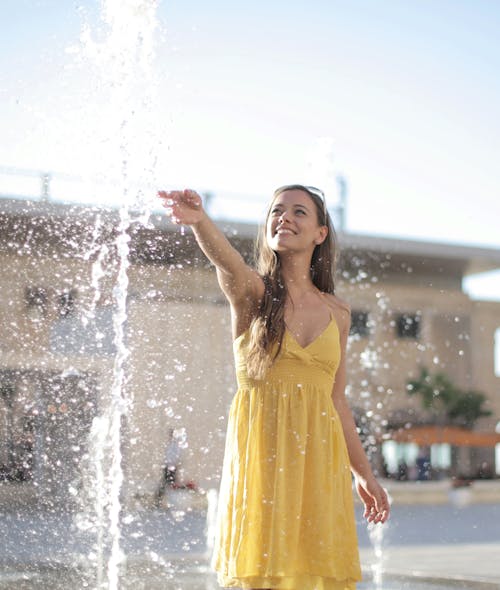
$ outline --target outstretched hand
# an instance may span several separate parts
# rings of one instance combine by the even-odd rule
[[[167,209],[166,213],[175,224],[192,225],[197,223],[202,219],[204,212],[201,197],[193,190],[187,189],[182,191],[177,190],[173,191],[158,191],[158,196],[163,202],[163,206]]]
[[[390,503],[386,492],[378,482],[373,478],[366,480],[356,478],[356,489],[359,496],[363,503],[365,508],[363,516],[368,522],[379,523],[385,523],[389,517],[390,509]]]

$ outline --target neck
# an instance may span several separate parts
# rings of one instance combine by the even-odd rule
[[[301,294],[317,289],[310,278],[310,262],[304,260],[300,261],[296,259],[293,260],[289,259],[282,260],[281,261],[281,276],[285,283],[288,292],[293,298],[293,294]]]

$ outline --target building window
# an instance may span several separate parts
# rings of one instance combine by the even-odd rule
[[[352,311],[351,320],[350,335],[356,335],[361,337],[365,337],[369,335],[368,312],[356,311]]]
[[[415,468],[419,452],[419,447],[414,443],[397,443],[396,441],[388,440],[382,443],[382,454],[388,476],[400,480],[417,479]]]
[[[452,462],[451,445],[446,443],[442,443],[440,444],[435,444],[431,445],[431,462],[432,468],[437,470],[444,471],[451,469]]]
[[[75,289],[71,289],[63,292],[59,295],[57,300],[59,313],[61,317],[67,317],[73,315],[75,310],[75,306],[77,294]]]
[[[46,289],[42,287],[38,287],[30,286],[25,289],[25,300],[30,317],[35,318],[39,316],[45,316],[47,309],[48,298]]]
[[[397,316],[396,317],[395,325],[398,338],[418,339],[420,335],[421,318],[420,314],[414,314],[405,313]]]

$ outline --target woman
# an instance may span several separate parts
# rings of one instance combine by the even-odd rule
[[[192,190],[159,193],[173,222],[190,225],[202,250],[216,267],[219,284],[230,303],[238,388],[230,410],[219,506],[218,529],[213,562],[222,586],[254,589],[321,590],[352,590],[361,578],[353,507],[351,471],[369,523],[385,523],[390,512],[386,493],[375,479],[361,443],[345,395],[345,352],[350,323],[350,308],[334,294],[335,241],[333,229],[321,190],[300,185],[287,185],[275,191],[257,246],[257,269],[249,267],[205,213],[199,196]]]

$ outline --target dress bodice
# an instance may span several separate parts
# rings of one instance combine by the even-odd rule
[[[266,374],[264,381],[267,383],[275,381],[292,381],[296,384],[307,384],[331,388],[334,382],[341,355],[339,330],[335,319],[333,315],[327,326],[311,343],[304,347],[299,344],[287,327],[285,331],[280,353]],[[236,339],[233,344],[237,377],[239,386],[259,384],[257,380],[249,378],[246,365],[247,352],[249,341],[249,334],[248,329]]]

